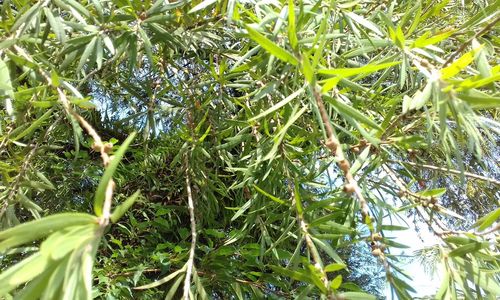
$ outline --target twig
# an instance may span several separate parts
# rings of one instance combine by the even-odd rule
[[[191,187],[190,176],[189,172],[190,172],[188,157],[186,154],[186,188],[188,199],[188,206],[190,218],[191,230],[191,235],[192,239],[191,244],[188,261],[187,262],[186,276],[184,282],[183,300],[189,300],[189,293],[191,282],[191,277],[193,269],[197,234],[196,231],[196,224],[194,208],[194,204]]]
[[[120,273],[113,273],[107,274],[107,277],[112,278],[114,278],[120,276],[128,276],[133,275],[137,273],[137,271],[141,271],[141,273],[157,273],[162,271],[161,269],[155,268],[153,269],[149,269],[133,271],[126,272]],[[97,276],[96,279],[98,279]]]
[[[449,64],[450,64],[453,59],[459,54],[465,50],[465,49],[468,45],[470,43],[475,39],[481,36],[487,32],[494,27],[495,24],[500,21],[500,17],[495,18],[492,22],[487,24],[483,29],[475,34],[475,35],[465,42],[463,42],[459,48],[454,52],[448,58],[443,65],[443,67],[445,67]]]
[[[1,219],[6,210],[9,205],[9,201],[12,201],[18,190],[21,180],[25,173],[32,159],[39,147],[42,142],[48,137],[49,133],[53,130],[60,120],[62,118],[58,118],[46,131],[44,135],[40,141],[36,143],[25,158],[20,170],[16,177],[15,182],[11,185],[11,189],[1,206],[0,211],[0,219]]]
[[[433,165],[419,164],[413,162],[409,162],[392,160],[388,160],[389,162],[401,164],[405,164],[417,167],[433,170],[441,171],[456,175],[463,175],[472,178],[481,180],[498,185],[500,185],[500,181],[493,178],[488,177],[468,172],[462,172],[458,170],[439,167]]]
[[[321,276],[321,280],[324,285],[327,289],[328,293],[328,299],[336,299],[335,295],[329,287],[327,274],[325,270],[320,256],[310,236],[308,229],[308,225],[304,219],[303,213],[297,210],[297,216],[300,229],[303,235],[308,249],[311,255],[314,262],[314,267],[320,272]],[[294,189],[291,185],[293,181],[289,180],[290,184],[288,186],[289,190],[291,194],[292,201],[295,202],[297,198]],[[294,206],[297,204],[293,204]]]
[[[82,117],[77,112],[73,110],[63,90],[58,86],[53,85],[51,75],[42,69],[36,70],[44,77],[48,84],[54,87],[58,94],[60,102],[67,113],[75,118],[94,140],[93,149],[100,152],[104,167],[107,167],[111,159],[108,153],[112,149],[111,145],[103,143],[100,137],[93,127]],[[115,184],[112,178],[110,179],[106,188],[104,204],[103,205],[103,213],[99,220],[99,223],[101,227],[101,232],[109,223],[110,214],[113,192]],[[23,49],[16,45],[14,45],[14,49],[23,57],[29,61],[34,63],[34,60]]]
[[[326,147],[330,150],[337,160],[337,164],[344,174],[347,183],[343,186],[346,193],[355,193],[359,203],[363,221],[364,223],[368,217],[369,219],[369,214],[367,202],[363,195],[361,190],[357,182],[350,171],[350,162],[346,159],[339,141],[336,137],[328,115],[325,108],[319,87],[313,88],[313,92],[321,117],[322,121],[326,131],[327,140],[325,143]]]
[[[382,167],[389,176],[396,184],[400,190],[402,197],[407,196],[408,199],[413,203],[415,203],[414,201],[411,201],[411,198],[417,200],[416,203],[432,202],[432,197],[428,197],[419,195],[411,191],[407,188],[405,184],[396,174],[392,169],[385,164],[383,164]],[[446,227],[438,219],[434,219],[435,223],[442,229],[438,229],[424,216],[424,212],[421,207],[416,207],[417,212],[424,221],[429,227],[437,236],[442,237],[446,230],[448,231]]]

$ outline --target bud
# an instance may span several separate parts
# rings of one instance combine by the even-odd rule
[[[109,153],[112,149],[113,145],[112,143],[105,143],[104,146],[104,151],[105,153]]]
[[[336,143],[330,139],[328,139],[325,143],[326,147],[330,149],[331,151],[335,151],[337,147]]]
[[[344,159],[340,161],[339,164],[340,169],[346,174],[349,170],[350,168],[350,166],[349,162],[345,159]]]
[[[353,185],[354,184],[348,183],[344,185],[343,190],[346,193],[350,194],[354,192],[355,192],[355,186]]]

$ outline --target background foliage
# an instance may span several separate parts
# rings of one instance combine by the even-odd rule
[[[499,1],[361,1],[267,1],[207,0],[203,1],[67,0],[41,1],[5,0],[1,6],[0,43],[0,159],[0,297],[7,299],[180,299],[308,299],[383,299],[387,282],[395,298],[410,299],[414,293],[411,276],[401,267],[406,258],[391,254],[391,250],[407,247],[389,236],[408,227],[432,231],[440,242],[415,254],[429,269],[438,272],[443,283],[432,295],[437,299],[493,299],[500,294],[498,251],[499,227],[498,110],[500,106],[498,54]]]

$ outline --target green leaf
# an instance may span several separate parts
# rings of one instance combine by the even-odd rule
[[[336,110],[342,115],[348,116],[375,129],[380,130],[382,130],[379,125],[372,120],[368,117],[363,114],[356,109],[351,106],[345,104],[338,100],[333,99],[328,102],[333,105]]]
[[[443,207],[439,206],[438,213],[446,215],[463,220],[465,221],[466,219],[462,216],[450,210]]]
[[[485,230],[487,228],[500,218],[500,208],[497,208],[497,209],[480,218],[472,227],[474,228],[479,226],[478,230],[481,231]]]
[[[327,265],[324,269],[325,272],[333,272],[341,270],[346,268],[346,265],[337,263],[335,263]]]
[[[254,188],[260,193],[274,201],[280,204],[286,204],[286,202],[285,201],[274,196],[268,193],[260,188],[256,185],[254,183]]]
[[[294,0],[288,0],[288,34],[290,43],[293,49],[296,49],[297,47],[298,42],[297,38],[295,16],[295,11]]]
[[[329,221],[324,223],[316,225],[316,222],[314,226],[315,227],[322,230],[326,232],[333,233],[346,234],[350,234],[354,232],[355,230],[346,226],[336,223],[332,221]]]
[[[331,258],[336,262],[342,264],[344,263],[342,259],[332,247],[330,242],[311,236],[311,238],[314,242],[317,245]]]
[[[102,216],[102,208],[105,198],[106,188],[121,160],[130,144],[135,137],[137,132],[133,132],[123,143],[114,155],[114,157],[106,168],[106,169],[100,181],[94,197],[94,210],[97,216]]]
[[[27,25],[31,23],[32,19],[38,12],[38,11],[41,7],[42,2],[39,2],[29,8],[24,14],[20,15],[17,16],[19,16],[14,24],[10,29],[11,32],[15,32],[21,25],[24,25],[23,31],[25,30]]]
[[[184,265],[183,268],[180,269],[168,275],[163,278],[152,283],[133,288],[139,290],[147,289],[156,287],[163,284],[168,282],[176,277],[178,277],[176,276],[185,272],[187,268],[187,265]]]
[[[140,190],[139,190],[129,197],[122,203],[117,206],[111,215],[110,220],[114,223],[116,223],[124,214],[135,202],[139,196],[140,194]]]
[[[4,105],[7,113],[8,115],[12,115],[13,113],[13,107],[12,102],[14,99],[14,93],[11,81],[9,69],[7,65],[2,59],[0,56],[0,98],[4,98],[1,96],[6,96]]]
[[[368,20],[361,16],[356,14],[353,12],[347,12],[346,15],[358,24],[370,30],[376,34],[380,36],[384,36],[384,35],[378,26],[374,23]]]
[[[249,119],[248,122],[251,122],[259,119],[275,111],[284,106],[290,102],[303,93],[304,89],[303,87],[302,87],[282,100],[275,104],[265,111],[261,113],[256,116]]]
[[[401,63],[400,61],[391,62],[376,65],[370,64],[363,67],[353,68],[344,68],[330,69],[326,69],[318,70],[318,73],[328,75],[334,75],[339,76],[343,78],[361,74],[365,75],[384,69],[397,65]]]
[[[500,97],[496,96],[491,96],[487,94],[480,91],[474,90],[470,90],[463,93],[457,93],[457,97],[462,100],[468,103],[472,108],[477,109],[481,109],[500,108]]]
[[[138,27],[138,31],[141,38],[143,42],[144,48],[148,59],[152,65],[154,65],[153,54],[152,50],[153,46],[148,36],[142,27]]]
[[[376,300],[377,298],[375,296],[368,294],[360,292],[346,292],[339,295],[342,297],[348,300]]]
[[[441,70],[441,79],[448,79],[454,76],[463,70],[473,61],[476,54],[481,50],[482,46],[480,47],[472,50],[466,53],[459,58],[448,66],[442,69]]]
[[[447,254],[451,257],[458,256],[463,256],[468,253],[475,252],[488,247],[490,246],[490,242],[481,242],[483,243],[478,242],[474,242],[459,247],[453,250]]]
[[[480,49],[477,54],[475,58],[475,64],[476,64],[482,78],[487,78],[491,76],[492,76],[491,67],[486,56],[486,51],[476,39],[473,39],[472,44],[473,49]]]
[[[40,127],[42,127],[41,126],[45,120],[49,118],[54,110],[54,107],[46,112],[39,118],[32,122],[30,126],[24,130],[12,139],[12,141],[16,141],[30,134]]]
[[[0,295],[4,295],[15,289],[19,285],[24,283],[34,278],[43,272],[46,267],[48,262],[48,258],[44,256],[39,253],[35,253],[27,258],[5,270],[0,274]]]
[[[342,275],[338,274],[340,275],[338,275],[332,280],[330,285],[332,289],[337,290],[340,286],[342,283]]]
[[[453,30],[442,33],[441,33],[430,38],[427,37],[432,33],[429,31],[426,32],[416,40],[415,41],[412,46],[413,47],[421,48],[438,43],[441,41],[446,39],[452,35],[452,34],[456,31]]]
[[[270,265],[272,266],[269,266],[273,271],[280,274],[291,278],[295,280],[301,281],[313,284],[313,281],[308,273],[303,271],[304,270],[296,271],[288,269],[278,266]]]
[[[98,37],[96,36],[95,35],[87,46],[86,46],[84,51],[80,59],[77,67],[76,70],[77,73],[81,70],[86,63],[93,64],[93,62],[89,61],[88,60],[95,51],[96,50],[95,48],[97,41]]]
[[[43,8],[43,9],[46,16],[52,29],[54,32],[57,38],[61,43],[65,42],[66,38],[66,36],[65,31],[61,22],[61,18],[59,16],[55,17],[50,9],[46,7]]]
[[[333,78],[323,81],[322,93],[326,93],[337,86],[337,85],[341,79],[341,77],[333,77]]]
[[[393,231],[408,230],[409,228],[405,226],[391,225],[382,225],[381,228],[383,230]]]
[[[440,188],[436,189],[433,189],[424,191],[417,193],[419,195],[425,197],[438,197],[445,194],[446,192],[446,188]]]
[[[468,278],[479,286],[493,295],[500,295],[500,286],[498,282],[494,276],[490,276],[484,269],[478,267],[478,265],[472,260],[471,262],[455,256],[453,260],[463,268],[465,272],[467,272]]]
[[[82,248],[91,239],[96,236],[96,230],[99,225],[97,224],[88,224],[84,225],[67,227],[50,235],[40,246],[40,253],[54,260],[58,260],[65,256],[69,253],[76,249]]]
[[[287,62],[293,65],[298,65],[298,60],[290,53],[284,49],[280,47],[273,42],[251,27],[245,24],[245,28],[246,28],[251,39],[255,41],[268,52],[284,62]]]
[[[25,300],[40,299],[43,292],[49,288],[51,288],[47,286],[51,274],[54,268],[49,266],[46,270],[34,279],[29,282],[26,286],[24,286],[20,292],[15,295],[15,300]]]
[[[203,1],[194,7],[190,10],[189,10],[188,14],[190,14],[204,9],[212,5],[218,1],[216,0],[206,0],[204,1]]]
[[[2,252],[9,248],[24,244],[25,243],[37,240],[61,229],[72,226],[90,224],[97,224],[97,217],[88,214],[78,213],[62,213],[49,216],[38,220],[30,221],[0,232],[0,252]]]
[[[314,70],[313,70],[309,60],[309,55],[308,55],[305,53],[303,53],[301,63],[302,67],[302,71],[304,75],[307,82],[311,84],[314,84]]]

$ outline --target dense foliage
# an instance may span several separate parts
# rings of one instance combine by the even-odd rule
[[[413,298],[412,276],[401,267],[406,258],[391,254],[394,248],[404,248],[393,233],[414,226],[432,231],[439,243],[418,253],[422,261],[440,274],[441,287],[428,293],[437,299],[493,299],[500,294],[499,233],[500,227],[498,149],[500,126],[497,120],[500,105],[498,51],[499,2],[483,0],[343,1],[301,0],[262,1],[214,0],[194,1],[84,0],[4,0],[0,12],[0,255],[0,298],[10,299],[292,299],[368,299],[385,297],[385,282],[397,299]],[[408,216],[421,225],[406,222]]]

